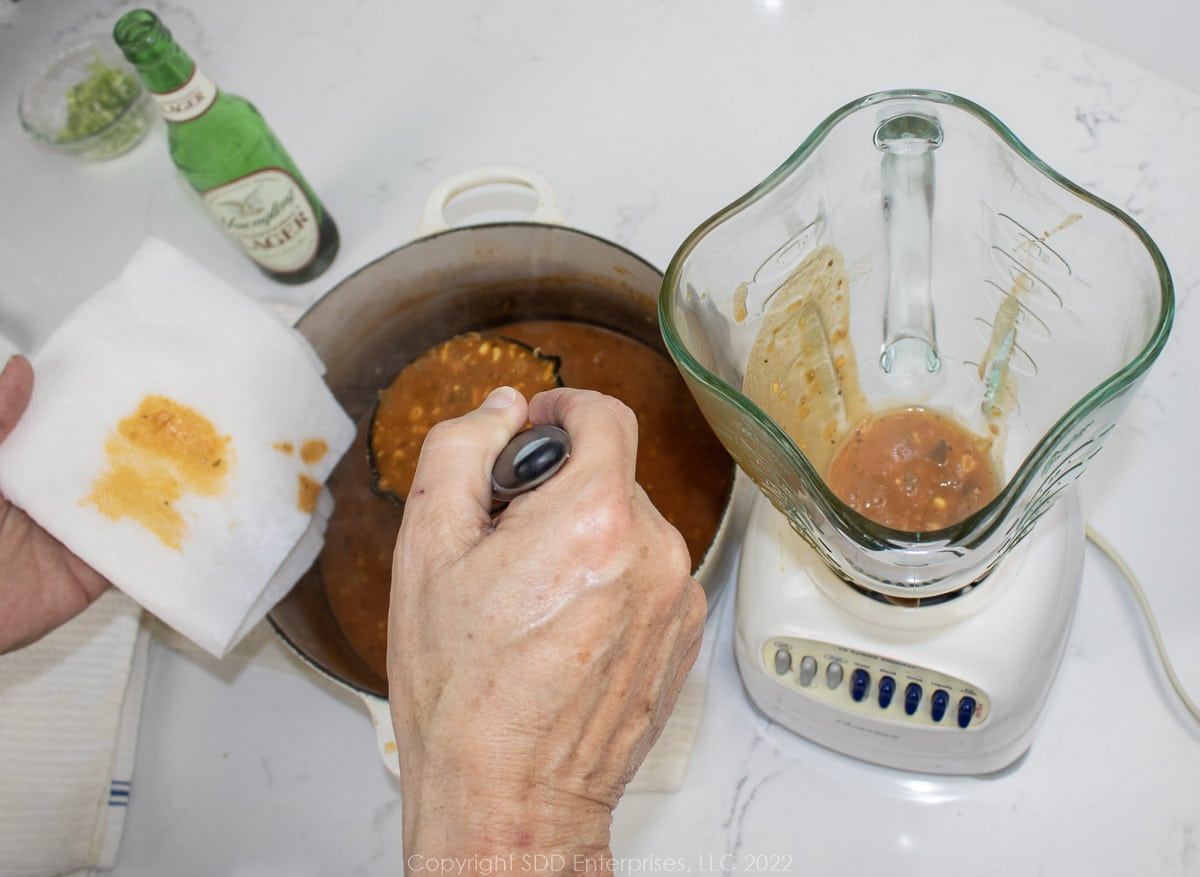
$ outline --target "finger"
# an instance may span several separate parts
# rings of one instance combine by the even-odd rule
[[[625,404],[614,398],[593,391],[570,388],[558,388],[537,394],[529,403],[530,422],[558,424],[571,436],[572,454],[580,463],[579,467],[602,472],[616,472],[632,481],[635,477],[638,430],[636,416]]]
[[[482,518],[489,518],[492,505],[490,471],[501,450],[526,422],[528,407],[523,396],[512,387],[500,387],[493,391],[477,409],[463,416],[437,424],[427,435],[421,450],[406,505],[405,519],[436,515],[435,520],[474,525]]]
[[[0,375],[0,441],[3,441],[15,426],[27,407],[32,392],[33,382],[33,371],[29,360],[20,355],[15,355],[8,361]]]

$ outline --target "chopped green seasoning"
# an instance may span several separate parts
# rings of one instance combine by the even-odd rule
[[[70,88],[66,94],[67,108],[67,124],[57,135],[64,140],[72,140],[87,136],[101,130],[121,114],[138,94],[139,84],[133,75],[104,63],[97,50],[93,61],[87,66],[91,76]]]

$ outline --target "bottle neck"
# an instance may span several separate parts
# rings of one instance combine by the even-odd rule
[[[188,83],[196,69],[196,65],[190,56],[175,43],[170,32],[154,13],[144,9],[136,9],[122,16],[115,25],[113,35],[117,44],[129,62],[135,66],[148,90],[160,94],[176,91]]]
[[[202,116],[214,103],[218,95],[217,87],[196,66],[192,58],[176,44],[167,28],[153,12],[139,8],[122,16],[114,27],[114,39],[127,59],[134,65],[165,120],[171,123],[184,123]]]

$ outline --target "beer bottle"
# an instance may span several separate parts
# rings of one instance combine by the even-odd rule
[[[121,16],[114,28],[113,37],[127,59],[135,66],[167,124],[169,151],[173,162],[221,226],[266,275],[285,284],[303,283],[320,275],[334,259],[340,242],[336,225],[256,108],[243,98],[220,90],[176,43],[159,18],[150,10],[138,9]]]

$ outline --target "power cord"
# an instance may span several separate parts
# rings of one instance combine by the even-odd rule
[[[1196,721],[1200,723],[1200,710],[1189,696],[1176,674],[1169,658],[1157,624],[1147,597],[1137,577],[1132,569],[1116,549],[1099,533],[1089,524],[1085,524],[1085,533],[1087,540],[1091,542],[1102,552],[1121,574],[1138,602],[1150,632],[1154,645],[1163,668],[1172,687],[1186,709]]]

